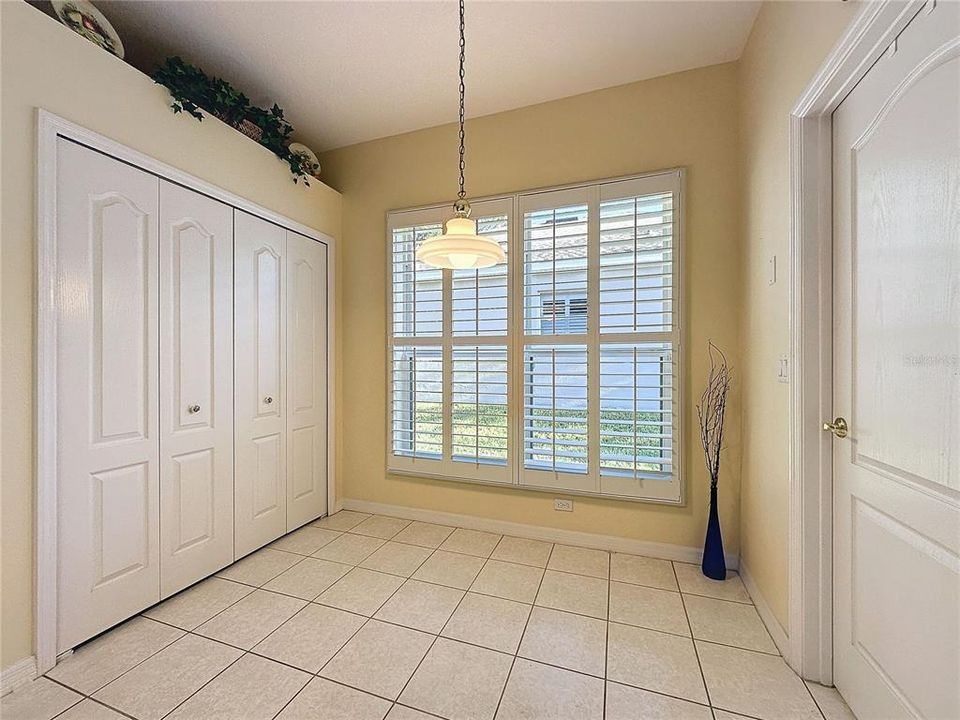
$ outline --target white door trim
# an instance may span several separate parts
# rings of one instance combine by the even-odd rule
[[[332,319],[336,317],[336,240],[329,236],[73,123],[42,109],[38,109],[37,122],[38,153],[36,182],[37,284],[36,387],[36,479],[34,638],[37,674],[43,674],[57,663],[57,386],[57,240],[56,233],[57,137],[64,137],[175,183],[179,184],[308,237],[327,246],[328,313],[327,328],[328,376],[328,449],[327,478],[328,514],[339,509],[336,494],[335,461],[336,440],[335,433],[335,329]]]
[[[791,269],[791,358],[795,371],[790,403],[789,558],[789,649],[786,660],[804,678],[832,686],[833,671],[832,632],[832,438],[821,431],[821,422],[832,415],[832,113],[928,0],[876,0],[865,5],[807,87],[792,110],[790,120],[791,211],[790,251]]]

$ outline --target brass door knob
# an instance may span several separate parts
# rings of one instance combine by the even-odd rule
[[[822,428],[823,430],[832,432],[835,437],[842,439],[848,436],[848,430],[849,430],[847,422],[843,417],[837,416],[833,422],[824,422]]]

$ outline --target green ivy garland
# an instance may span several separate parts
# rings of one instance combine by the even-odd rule
[[[290,151],[288,147],[293,127],[284,119],[283,110],[275,104],[268,110],[253,106],[247,97],[222,78],[209,77],[200,69],[175,56],[169,58],[151,74],[154,80],[168,89],[173,100],[171,106],[175,114],[185,112],[202,122],[204,110],[236,128],[245,120],[258,127],[262,133],[259,142],[288,164],[296,182],[301,180],[309,187],[309,162],[303,157]]]

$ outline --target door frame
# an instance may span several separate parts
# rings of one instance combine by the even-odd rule
[[[876,0],[865,4],[799,98],[790,114],[791,213],[790,218],[790,307],[791,361],[795,370],[790,399],[790,433],[788,572],[789,621],[786,660],[803,678],[833,685],[833,605],[832,578],[833,552],[832,437],[821,430],[822,421],[832,417],[832,179],[832,113],[883,53],[895,51],[896,38],[925,5],[932,7],[935,0]]]
[[[317,241],[327,248],[327,467],[327,511],[329,515],[340,509],[336,493],[336,417],[336,330],[333,322],[336,316],[336,239],[218,187],[38,107],[37,114],[36,234],[37,238],[36,362],[35,429],[36,436],[34,564],[34,647],[38,676],[53,668],[57,661],[58,553],[57,460],[57,318],[58,308],[56,211],[57,165],[57,138],[62,137],[141,169],[151,174],[200,193]]]

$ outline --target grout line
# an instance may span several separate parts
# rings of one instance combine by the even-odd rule
[[[825,720],[827,720],[826,714],[815,696],[807,683],[803,678],[799,678],[804,687],[811,698],[814,704],[817,708],[820,713],[821,717]]]
[[[608,573],[607,594],[607,616],[605,624],[604,668],[603,675],[603,702],[602,707],[603,717],[606,719],[608,678],[609,648],[609,639],[611,619],[611,592],[613,580],[612,579],[612,552],[608,556]]]
[[[710,696],[710,692],[705,679],[705,675],[702,666],[695,638],[693,636],[692,627],[684,600],[683,593],[680,593],[681,601],[690,634],[690,640],[692,644],[697,662],[702,684],[707,698],[707,703],[711,708],[711,715],[713,705]],[[675,578],[679,586],[679,578],[676,573],[676,568],[672,566]]]

